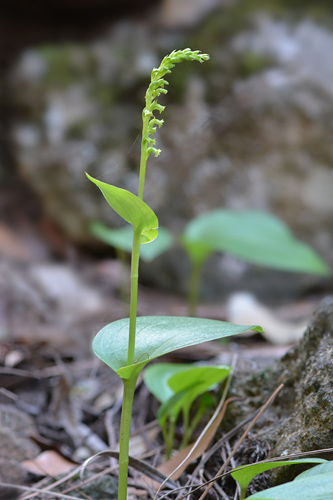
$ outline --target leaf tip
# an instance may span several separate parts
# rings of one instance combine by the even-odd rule
[[[86,177],[92,182],[95,183],[95,179],[86,172],[85,173]]]

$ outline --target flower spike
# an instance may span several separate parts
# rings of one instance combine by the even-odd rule
[[[185,60],[203,62],[209,60],[209,56],[198,51],[193,51],[187,47],[186,49],[174,51],[168,55],[164,57],[159,67],[152,70],[150,83],[145,96],[146,104],[142,114],[143,124],[140,171],[139,190],[138,196],[142,199],[143,193],[146,165],[147,160],[151,152],[156,157],[160,155],[161,150],[154,147],[155,141],[151,137],[156,131],[156,126],[161,127],[164,120],[157,119],[154,114],[155,110],[162,114],[165,108],[157,102],[157,98],[162,94],[166,94],[167,90],[164,87],[170,83],[164,78],[176,64]]]

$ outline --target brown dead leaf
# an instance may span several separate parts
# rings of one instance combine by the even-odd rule
[[[25,460],[20,464],[27,470],[35,474],[48,476],[55,477],[61,474],[65,474],[74,468],[77,467],[77,463],[72,462],[65,458],[57,452],[52,450],[48,450],[43,452],[34,459],[32,460]]]
[[[9,228],[2,224],[0,224],[0,256],[15,260],[24,261],[28,258],[28,253],[27,249],[23,243]]]

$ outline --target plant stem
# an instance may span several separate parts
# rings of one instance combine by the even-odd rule
[[[123,401],[121,418],[120,437],[119,470],[118,500],[127,500],[127,487],[129,454],[129,443],[131,419],[134,394],[136,382],[138,375],[135,371],[132,377],[123,380],[124,387],[123,394]],[[128,343],[128,354],[127,365],[133,365],[135,361],[135,346],[136,328],[137,308],[139,263],[141,240],[141,231],[134,229],[131,259],[130,294],[129,342]],[[149,121],[149,116],[143,115],[143,124],[142,141],[140,165],[139,186],[138,196],[142,201],[143,197],[147,158],[147,141]]]
[[[167,433],[167,440],[165,440],[166,446],[166,455],[167,459],[169,459],[171,455],[173,448],[175,435],[176,421],[174,418],[170,418],[169,421],[169,425]]]
[[[131,421],[133,401],[136,383],[139,374],[141,369],[133,371],[129,379],[123,379],[123,400],[121,418],[120,432],[119,467],[118,500],[127,500],[127,486],[129,455],[129,442]],[[135,362],[135,345],[136,325],[137,309],[138,287],[138,279],[139,261],[141,241],[141,234],[140,230],[134,230],[133,239],[131,261],[131,275],[130,298],[129,340],[128,345],[128,365],[133,365]]]
[[[138,373],[136,372],[128,379],[123,379],[123,400],[121,417],[120,434],[119,464],[118,500],[127,500],[127,481],[128,475],[129,453],[129,443],[131,420],[133,401],[134,394]]]
[[[141,235],[140,231],[135,231],[134,229],[133,240],[131,262],[131,275],[130,304],[129,336],[128,351],[128,365],[132,365],[135,360],[135,346],[136,324],[137,309],[138,287],[138,279],[139,261],[141,241]]]
[[[191,423],[186,430],[187,431],[185,435],[184,442],[184,448],[190,441],[191,437],[193,434],[195,429],[205,414],[207,409],[203,404],[202,406],[200,406],[195,414],[192,419]]]
[[[190,425],[190,409],[189,407],[185,407],[184,409],[183,407],[183,420],[184,432],[182,440],[179,448],[182,449],[187,445],[190,437],[189,435]]]
[[[192,265],[190,279],[190,283],[188,299],[189,312],[189,316],[194,317],[196,316],[196,311],[198,302],[200,282],[203,266],[205,260],[201,260],[199,261],[192,261]]]

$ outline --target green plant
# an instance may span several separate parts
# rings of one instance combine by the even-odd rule
[[[307,245],[296,239],[288,228],[281,220],[269,213],[249,210],[243,211],[237,211],[222,209],[216,209],[194,219],[188,223],[182,236],[182,244],[190,259],[192,267],[189,292],[189,305],[190,315],[194,316],[198,299],[198,293],[203,265],[211,254],[216,251],[229,253],[250,262],[275,269],[298,272],[303,272],[324,275],[329,274],[330,270],[324,261]]]
[[[240,496],[240,500],[245,500],[247,490],[250,483],[256,476],[264,472],[277,467],[304,464],[311,464],[318,463],[322,465],[313,468],[297,476],[297,478],[312,476],[316,474],[315,470],[316,468],[326,466],[331,463],[323,459],[311,458],[306,458],[304,459],[271,461],[265,461],[234,469],[231,472],[232,477],[237,481],[241,489]],[[280,500],[297,500],[293,495],[290,495],[285,497],[277,491],[278,497],[272,496],[268,496],[267,498],[277,498]],[[262,492],[254,495],[247,498],[266,498],[265,493],[268,494],[272,490],[276,490],[276,488],[270,488]],[[325,471],[330,473],[331,481],[333,478],[333,469],[331,466],[330,470],[325,469]],[[284,486],[284,491],[288,491],[288,487]],[[333,486],[330,491],[333,492]]]
[[[251,480],[257,475],[265,471],[279,466],[316,463],[320,464],[297,475],[294,480],[265,490],[254,494],[248,497],[248,500],[331,500],[333,497],[333,461],[327,461],[323,459],[298,459],[300,460],[278,461],[270,461],[254,464],[237,469],[231,470],[231,475],[237,480],[241,487],[241,493],[240,500],[245,499],[246,490]]]
[[[188,444],[193,433],[197,425],[203,416],[208,406],[212,406],[215,400],[207,393],[228,376],[230,370],[230,366],[193,365],[187,364],[165,363],[157,363],[150,366],[145,370],[144,377],[145,383],[154,396],[162,403],[160,407],[157,415],[166,445],[166,454],[168,458],[171,453],[174,439],[175,427],[178,418],[181,412],[183,419],[184,433],[180,448],[184,448]],[[190,414],[193,403],[199,397],[196,413],[190,419]]]
[[[203,62],[209,59],[208,55],[188,49],[174,51],[163,59],[159,68],[153,69],[151,81],[145,96],[146,105],[143,111],[143,124],[138,196],[128,191],[97,180],[87,174],[88,178],[99,187],[110,206],[127,222],[133,226],[133,237],[131,262],[130,317],[112,323],[103,328],[96,336],[93,342],[93,352],[120,376],[123,382],[123,401],[120,434],[119,473],[118,500],[126,500],[129,453],[129,439],[133,399],[137,378],[148,361],[180,348],[236,334],[248,329],[263,330],[258,326],[242,326],[211,320],[175,317],[137,317],[138,274],[140,250],[141,244],[146,244],[154,240],[158,233],[158,219],[154,212],[143,200],[144,187],[147,159],[152,152],[157,157],[160,152],[155,146],[155,141],[152,137],[157,128],[163,124],[163,120],[157,119],[153,113],[163,111],[164,107],[157,102],[157,98],[163,93],[167,93],[165,75],[170,73],[175,64],[185,60]]]

